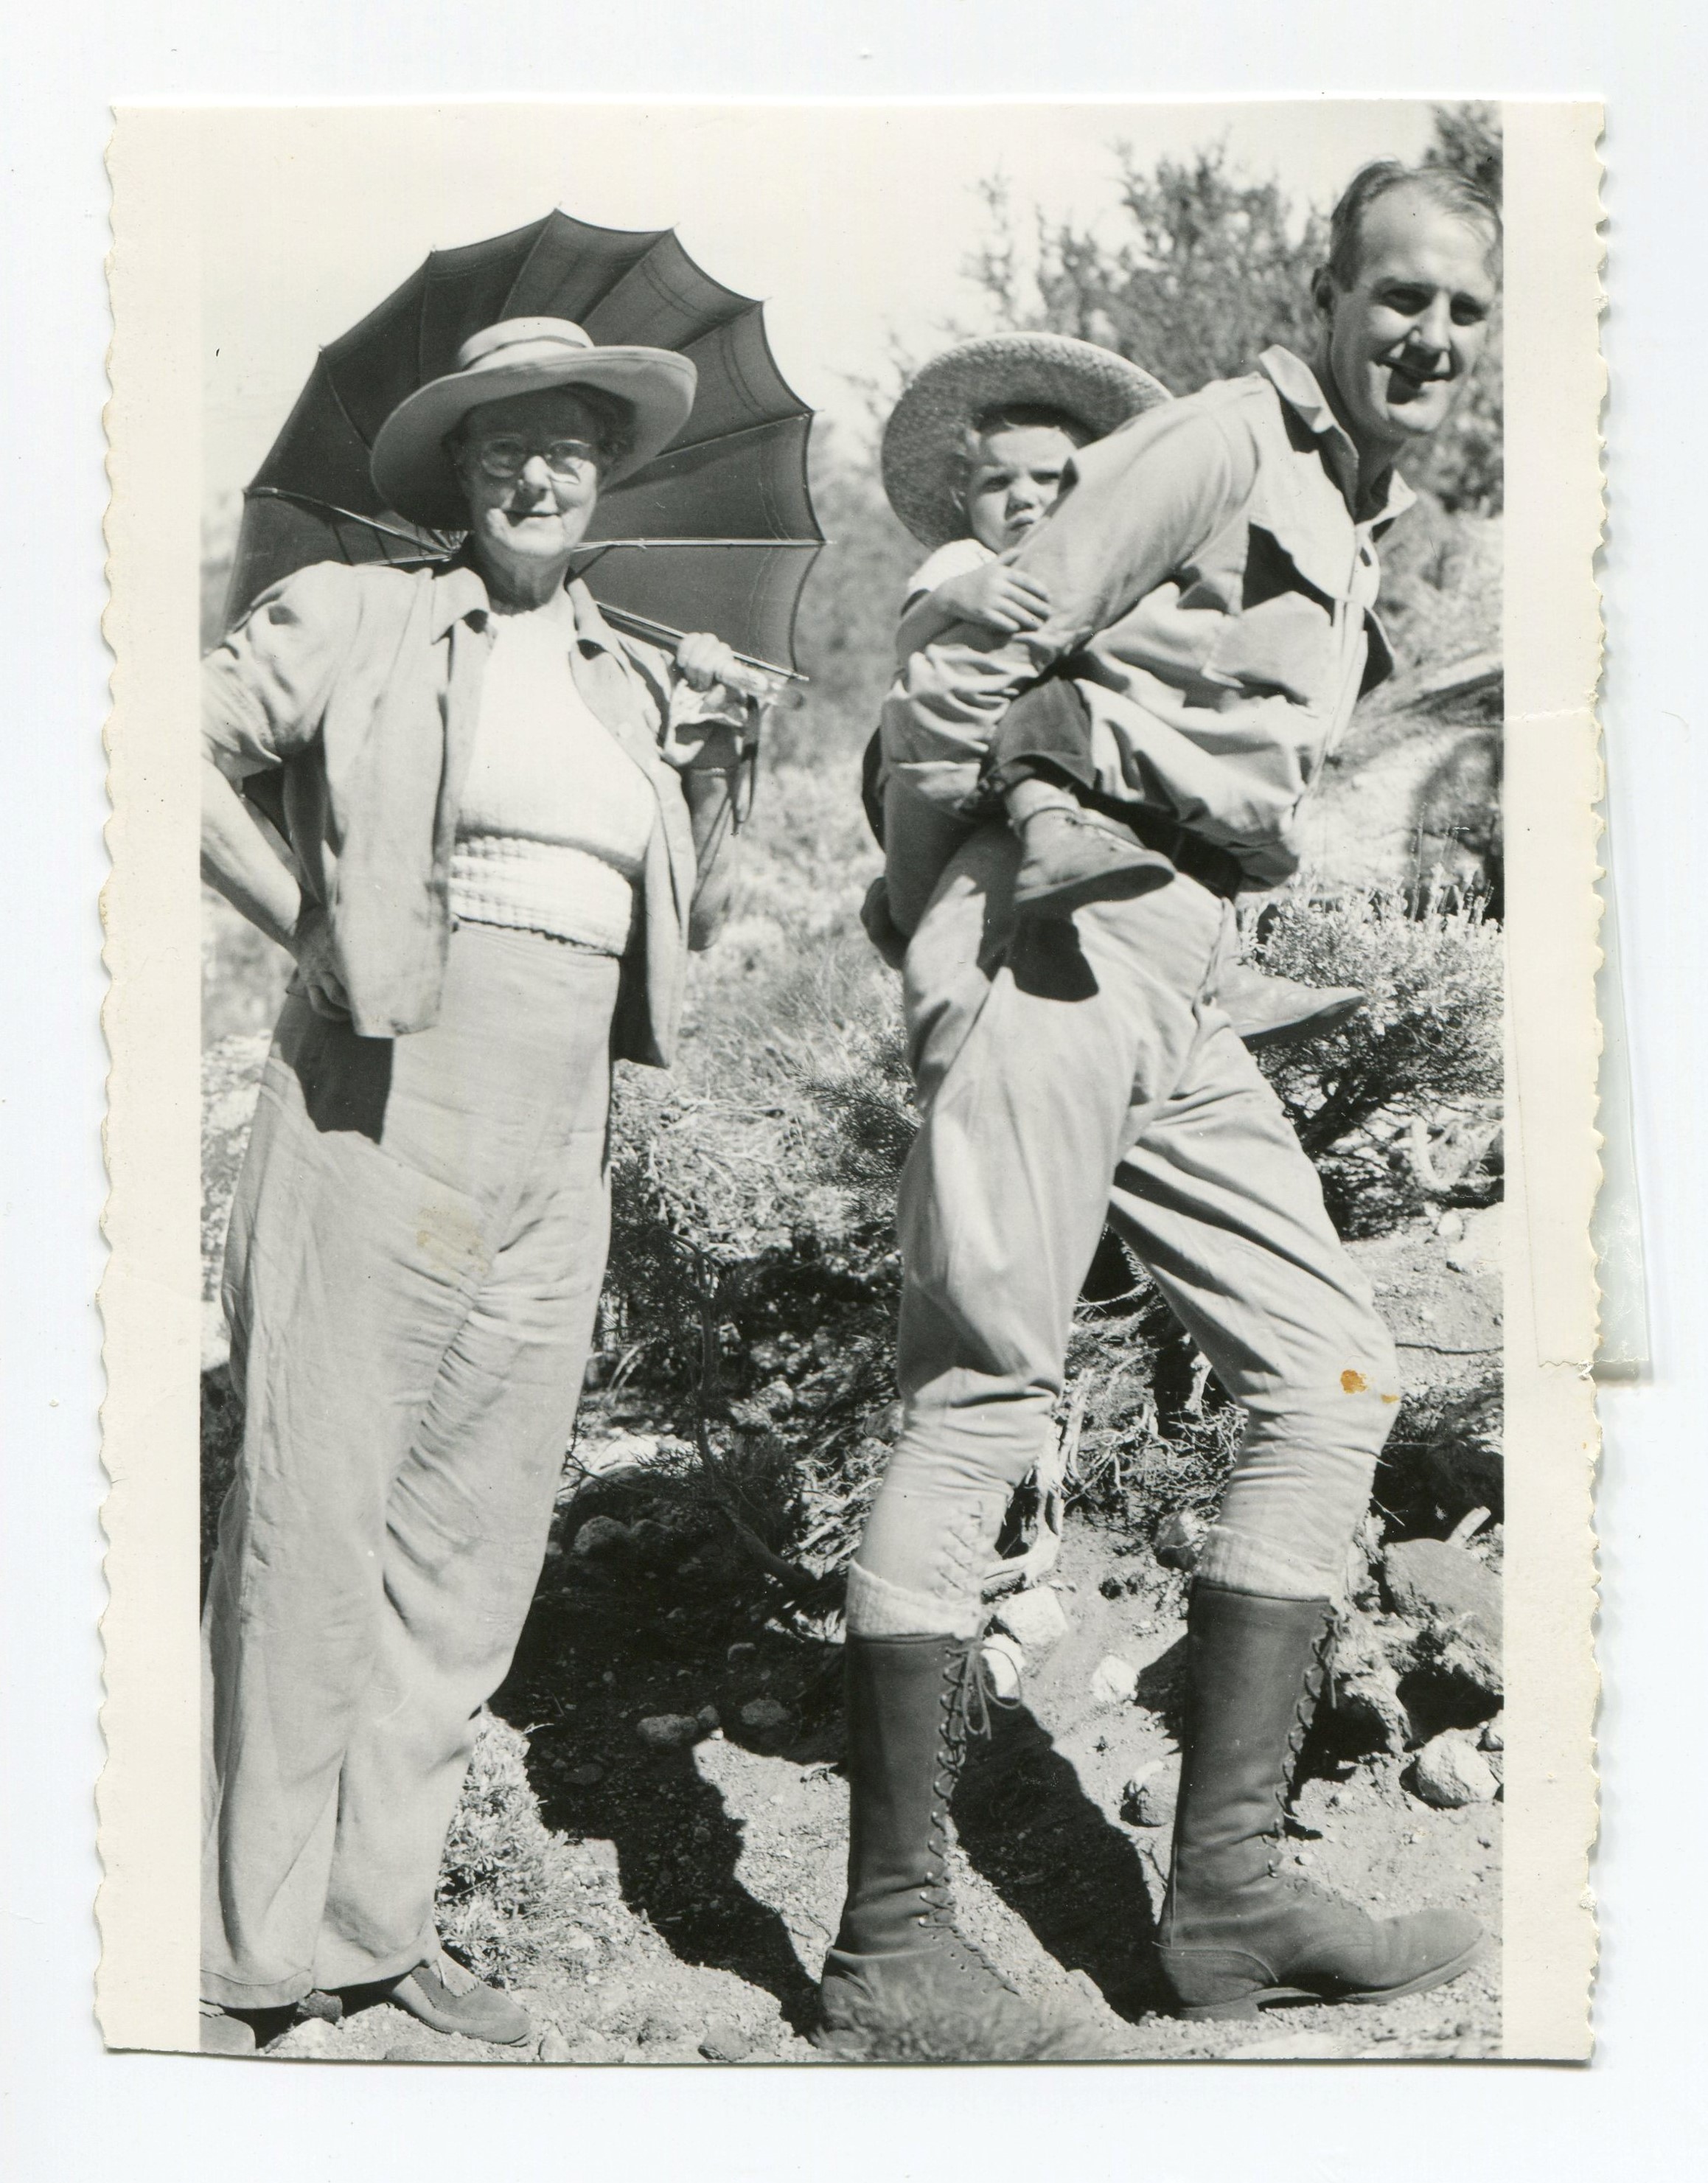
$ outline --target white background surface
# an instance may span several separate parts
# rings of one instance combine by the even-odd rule
[[[1708,802],[1700,686],[1704,192],[1695,99],[1705,40],[1682,7],[1441,5],[1381,15],[1339,5],[1150,7],[932,0],[932,4],[424,8],[419,0],[297,0],[286,10],[30,2],[9,18],[0,173],[5,207],[0,444],[8,508],[3,608],[10,674],[0,753],[8,930],[0,1060],[0,2159],[16,2179],[436,2176],[951,2179],[1040,2175],[1320,2183],[1356,2177],[1627,2178],[1689,2174],[1700,2164],[1703,1762],[1704,1310],[1708,1310],[1700,1112],[1708,997],[1696,827]],[[1608,102],[1611,516],[1606,708],[1655,1358],[1651,1381],[1604,1397],[1604,1839],[1594,1875],[1605,1918],[1598,2062],[1588,2071],[1497,2067],[1162,2069],[931,2074],[312,2069],[102,2054],[91,2014],[99,1554],[97,1434],[102,1047],[97,1026],[106,657],[99,642],[106,104],[115,97],[1072,95],[1211,97],[1331,92],[1339,95],[1602,95]]]

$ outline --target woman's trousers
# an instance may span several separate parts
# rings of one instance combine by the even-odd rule
[[[292,997],[280,1022],[231,1216],[225,1278],[233,1384],[246,1408],[239,1469],[225,1502],[205,1612],[203,1997],[256,2009],[403,1974],[435,1952],[435,1885],[482,1705],[506,1675],[535,1586],[585,1369],[608,1241],[607,1136],[617,962],[527,934],[466,924],[453,930],[440,1017],[432,1029],[399,1040],[364,1039]]]

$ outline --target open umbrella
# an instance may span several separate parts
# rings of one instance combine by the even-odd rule
[[[697,394],[688,423],[664,453],[601,496],[581,570],[602,609],[616,624],[667,642],[689,630],[711,630],[754,666],[794,675],[794,625],[801,590],[823,542],[807,488],[806,459],[812,413],[783,380],[765,338],[762,303],[721,286],[690,260],[671,231],[629,232],[594,227],[555,211],[525,229],[459,248],[437,252],[360,323],[324,349],[282,430],[247,491],[226,607],[229,624],[270,583],[313,561],[412,563],[452,550],[457,535],[430,532],[382,506],[369,476],[369,453],[380,425],[405,395],[453,368],[457,349],[471,333],[504,319],[541,315],[574,320],[598,343],[631,343],[680,351],[697,366]]]

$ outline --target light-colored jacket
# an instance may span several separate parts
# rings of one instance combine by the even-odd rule
[[[436,1018],[450,930],[448,869],[492,634],[488,593],[475,568],[460,560],[419,569],[314,564],[268,590],[203,664],[203,736],[208,752],[288,839],[308,892],[324,908],[357,1031],[381,1038],[426,1029]],[[568,586],[576,613],[569,665],[582,697],[652,783],[658,812],[638,884],[639,910],[613,1029],[618,1057],[668,1066],[679,1024],[687,948],[710,943],[727,902],[728,870],[715,871],[732,821],[736,728],[746,723],[747,702],[717,690],[699,698],[680,681],[668,653],[613,632],[580,582]]]
[[[1077,680],[1091,711],[1100,788],[1156,808],[1234,855],[1252,886],[1278,885],[1297,867],[1293,837],[1297,809],[1361,694],[1391,671],[1391,659],[1372,610],[1379,579],[1375,542],[1413,497],[1395,475],[1356,517],[1350,504],[1357,458],[1309,368],[1278,347],[1265,353],[1259,371],[1152,409],[1075,453],[1057,504],[1023,542],[1015,563],[1047,588],[1050,615],[1038,631],[1002,642],[968,629],[923,648],[907,662],[885,702],[881,734],[886,796],[921,797],[941,814],[957,812],[973,787],[993,731],[1012,698],[1057,663]],[[907,839],[940,846],[944,828],[907,828]],[[922,875],[907,874],[908,895],[919,894]]]

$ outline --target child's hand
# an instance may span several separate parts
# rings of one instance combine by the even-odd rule
[[[933,603],[951,611],[957,619],[980,624],[1006,636],[1029,633],[1040,627],[1051,609],[1048,589],[1035,578],[1012,567],[1004,557],[946,580],[933,593]]]

